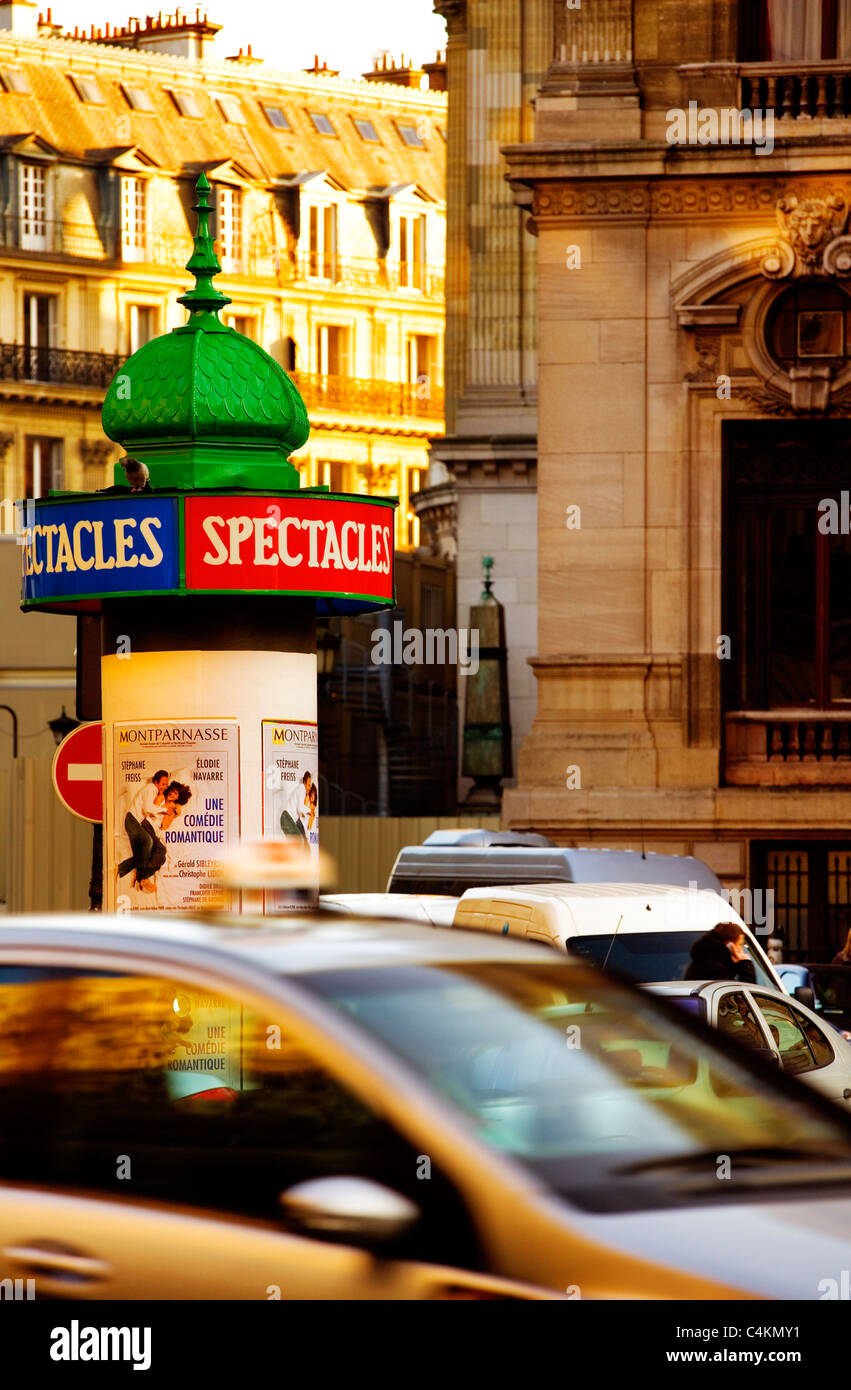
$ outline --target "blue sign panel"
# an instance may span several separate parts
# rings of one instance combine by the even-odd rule
[[[172,591],[179,587],[178,499],[140,495],[99,499],[86,497],[66,502],[40,501],[23,504],[23,604],[70,601],[96,594],[127,594]]]

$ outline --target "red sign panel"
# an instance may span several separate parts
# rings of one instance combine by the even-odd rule
[[[56,792],[64,806],[78,818],[95,823],[103,821],[102,722],[95,722],[80,726],[67,735],[58,748],[53,760],[53,779]]]
[[[372,501],[315,497],[231,497],[201,496],[187,497],[185,505],[186,585],[192,591],[270,591],[338,597],[357,596],[381,601],[393,602],[393,507]]]

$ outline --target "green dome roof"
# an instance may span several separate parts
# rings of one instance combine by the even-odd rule
[[[163,439],[220,440],[225,436],[241,440],[267,439],[283,446],[287,454],[306,443],[310,428],[304,401],[284,370],[256,343],[207,314],[207,322],[192,323],[149,342],[132,355],[109,387],[102,411],[104,432],[131,453],[137,441],[150,442]]]
[[[196,275],[196,286],[177,300],[191,311],[186,324],[145,344],[129,358],[108,388],[102,411],[103,432],[149,466],[153,487],[299,487],[298,472],[287,460],[290,452],[303,446],[311,431],[305,405],[295,385],[276,361],[255,342],[222,323],[218,314],[231,301],[211,283],[220,270],[209,231],[209,182],[203,173],[196,184],[198,223],[193,253],[186,267]],[[125,481],[117,464],[116,482]]]

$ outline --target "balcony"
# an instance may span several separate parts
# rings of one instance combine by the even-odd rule
[[[78,351],[49,347],[34,347],[13,343],[0,343],[0,382],[45,383],[91,387],[106,389],[125,361],[127,357],[101,352]]]
[[[851,63],[847,60],[827,60],[820,62],[797,62],[793,64],[751,63],[739,66],[739,109],[772,110],[777,119],[839,119],[851,117]]]
[[[725,716],[724,781],[727,785],[798,786],[851,785],[851,711],[837,710],[732,711]]]
[[[90,223],[78,223],[61,220],[24,218],[3,214],[0,224],[2,228],[2,243],[5,248],[28,253],[59,255],[88,260],[104,260],[107,254],[103,241],[96,228]]]
[[[330,409],[343,414],[366,414],[395,417],[412,417],[442,420],[444,406],[443,387],[428,387],[426,383],[414,384],[366,379],[336,375],[321,375],[292,371],[289,375],[298,388],[308,408]]]
[[[285,276],[293,282],[323,282],[327,285],[356,290],[410,293],[429,299],[441,299],[445,291],[445,276],[441,268],[414,263],[395,263],[375,258],[352,258],[316,256],[308,255],[286,263],[283,268]]]

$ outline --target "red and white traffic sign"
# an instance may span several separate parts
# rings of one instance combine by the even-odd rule
[[[68,734],[59,746],[54,758],[52,770],[54,787],[61,802],[77,818],[99,824],[103,819],[102,722],[92,722],[78,727]]]

